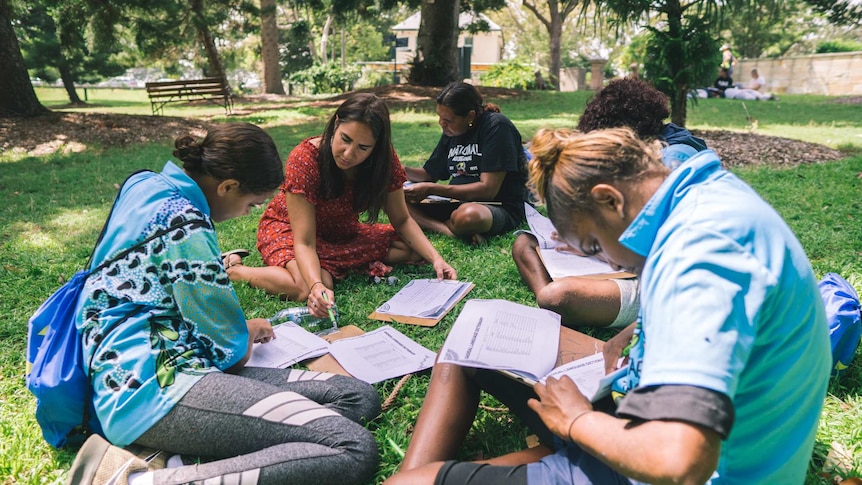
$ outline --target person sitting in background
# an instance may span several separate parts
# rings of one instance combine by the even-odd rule
[[[532,234],[520,233],[513,244],[512,257],[524,281],[536,297],[537,306],[559,313],[565,326],[599,326],[622,327],[635,322],[638,306],[638,279],[596,279],[577,277],[569,277],[553,281],[537,253],[538,241]],[[582,132],[618,127],[630,127],[643,139],[658,140],[663,143],[662,160],[672,170],[694,154],[707,148],[706,143],[678,125],[663,122],[670,115],[667,97],[646,81],[630,78],[620,78],[612,81],[594,95],[585,108],[577,127]]]
[[[161,173],[146,172],[134,175],[124,185],[92,260],[97,264],[166,228],[168,232],[90,276],[79,298],[77,322],[84,361],[90,362],[93,405],[107,441],[96,433],[90,436],[79,451],[67,478],[70,485],[216,483],[294,484],[365,483],[379,462],[375,440],[363,424],[380,413],[380,398],[372,386],[350,377],[291,369],[245,367],[254,342],[266,343],[275,336],[268,320],[261,318],[246,320],[223,264],[213,223],[247,214],[252,206],[263,203],[283,181],[281,158],[271,137],[259,127],[245,123],[217,123],[201,141],[188,136],[176,139],[174,154],[183,167],[168,162]],[[171,230],[180,221],[194,222]],[[136,453],[122,448],[131,445]]]
[[[499,112],[499,108],[492,104],[484,104],[482,96],[474,86],[461,82],[454,82],[445,87],[437,98],[437,112],[443,133],[436,147],[422,168],[405,167],[408,179],[414,184],[404,188],[411,214],[423,229],[480,243],[487,237],[512,231],[525,221],[524,203],[528,198],[526,186],[526,157],[520,134],[510,120]],[[457,199],[456,203],[420,203],[430,195]],[[435,183],[439,180],[449,180],[448,184]]]
[[[752,69],[751,74],[751,80],[747,83],[732,87],[725,90],[725,97],[729,99],[758,100],[777,100],[778,98],[772,94],[763,92],[766,88],[766,81],[759,73],[757,69]]]
[[[725,90],[734,86],[733,81],[727,69],[723,67],[719,69],[719,74],[712,87],[707,88],[709,97],[725,97]]]
[[[409,213],[402,186],[406,178],[403,168],[392,147],[389,112],[384,102],[374,94],[358,93],[352,95],[339,106],[326,125],[323,134],[306,139],[292,150],[285,165],[285,182],[265,210],[258,228],[258,248],[267,266],[255,267],[244,265],[237,254],[228,254],[224,262],[231,280],[241,281],[294,301],[306,301],[311,315],[324,319],[335,302],[334,283],[352,271],[364,271],[379,277],[392,270],[385,264],[430,262],[437,278],[456,279],[457,273],[438,253]],[[390,224],[376,223],[381,211],[387,215]],[[364,212],[369,223],[363,223],[359,216]]]
[[[568,376],[520,388],[522,402],[533,390],[536,396],[513,410],[527,423],[543,425],[545,431],[531,428],[538,436],[552,435],[538,446],[481,462],[451,462],[471,422],[482,383],[463,367],[437,363],[401,471],[384,485],[492,483],[498,485],[681,483],[711,484],[799,484],[805,481],[829,379],[831,363],[828,326],[815,275],[799,241],[781,217],[741,179],[721,168],[721,161],[711,149],[698,153],[673,172],[662,163],[659,142],[643,142],[628,128],[617,128],[582,134],[567,130],[540,130],[533,139],[530,178],[562,240],[590,254],[605,253],[614,265],[642,275],[642,301],[635,333],[612,338],[605,347],[605,363],[615,367],[625,346],[628,358],[615,415],[597,411]]]

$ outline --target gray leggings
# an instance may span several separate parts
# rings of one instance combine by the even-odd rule
[[[189,457],[199,457],[198,464],[158,470],[154,474],[154,484],[204,483],[239,483],[243,485],[266,484],[312,484],[317,485],[362,483],[376,471],[379,459],[375,439],[361,423],[375,418],[380,413],[380,399],[374,388],[363,382],[349,377],[291,369],[249,368],[237,375],[210,373],[196,383],[171,411],[138,439],[134,444],[182,455],[186,464]]]

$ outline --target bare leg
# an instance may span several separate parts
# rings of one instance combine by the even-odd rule
[[[486,233],[490,230],[493,224],[493,216],[490,210],[485,205],[474,203],[462,203],[452,214],[450,218],[446,223],[455,235],[463,237],[468,237],[473,235]]]
[[[436,364],[433,369],[431,381],[400,470],[411,470],[432,462],[454,458],[469,431],[476,414],[480,395],[480,389],[467,373],[468,369],[452,364]]]
[[[573,327],[582,326],[606,326],[611,324],[619,314],[621,297],[619,287],[614,281],[571,277],[553,281],[548,274],[536,251],[538,243],[534,237],[526,234],[521,234],[515,240],[512,250],[513,259],[525,283],[536,296],[538,306],[560,314],[565,325]]]
[[[443,234],[450,237],[456,237],[449,226],[443,222],[426,215],[418,205],[420,204],[408,204],[408,210],[411,216],[423,230],[425,230]]]
[[[262,289],[268,293],[277,295],[284,299],[296,301],[306,301],[309,289],[301,275],[295,260],[291,260],[285,267],[272,266],[254,267],[238,264],[233,264],[227,270],[229,277],[232,281],[243,281],[253,287]],[[329,272],[322,270],[323,284],[333,289],[333,278]]]
[[[518,270],[523,280],[534,294],[538,294],[540,290],[552,282],[552,280],[540,258],[537,251],[538,245],[537,239],[531,235],[523,233],[516,238],[513,244],[512,251],[512,256]]]
[[[438,462],[433,462],[414,469],[408,470],[401,471],[384,482],[384,485],[403,485],[426,484],[433,484],[440,469],[444,465],[442,461]],[[538,462],[544,457],[553,453],[551,449],[543,445],[511,453],[499,457],[477,462],[500,466],[515,466]]]
[[[387,264],[412,263],[416,263],[424,261],[423,257],[404,242],[399,240],[392,241],[392,243],[383,262]]]
[[[386,480],[383,485],[409,485],[434,484],[437,475],[445,462],[440,461],[427,464],[420,467],[409,470],[399,472]],[[404,469],[402,464],[402,471]]]
[[[621,296],[619,287],[615,282],[605,279],[601,280],[573,277],[569,277],[551,283],[547,285],[537,293],[536,298],[539,307],[551,310],[561,315],[563,323],[568,326],[606,326],[613,323],[620,311]]]
[[[552,449],[542,444],[529,448],[486,460],[480,461],[477,463],[484,463],[499,466],[515,466],[537,462],[546,456],[555,453]]]

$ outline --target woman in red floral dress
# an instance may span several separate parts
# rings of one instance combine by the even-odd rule
[[[372,94],[360,93],[348,98],[330,119],[323,134],[303,141],[291,152],[286,162],[285,181],[276,197],[269,204],[259,224],[257,246],[267,267],[245,267],[237,254],[226,255],[225,265],[232,281],[247,281],[251,285],[296,301],[307,301],[310,312],[322,319],[335,301],[334,280],[344,278],[351,269],[373,273],[387,270],[382,263],[388,264],[427,261],[431,263],[438,278],[456,279],[457,273],[439,254],[409,214],[402,187],[407,176],[391,145],[389,112],[382,100]],[[376,223],[381,210],[388,216],[390,224]],[[359,220],[363,212],[366,220]]]

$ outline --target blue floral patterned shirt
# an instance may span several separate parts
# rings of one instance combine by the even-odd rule
[[[89,277],[79,304],[77,325],[81,335],[85,362],[91,362],[95,410],[106,437],[115,445],[124,446],[130,444],[166,414],[202,376],[210,372],[225,370],[240,360],[247,350],[248,334],[245,317],[223,266],[206,199],[198,185],[180,168],[168,161],[161,173],[145,172],[134,175],[123,187],[103,238],[93,254],[94,267],[158,231],[188,220],[197,221],[172,230]]]

